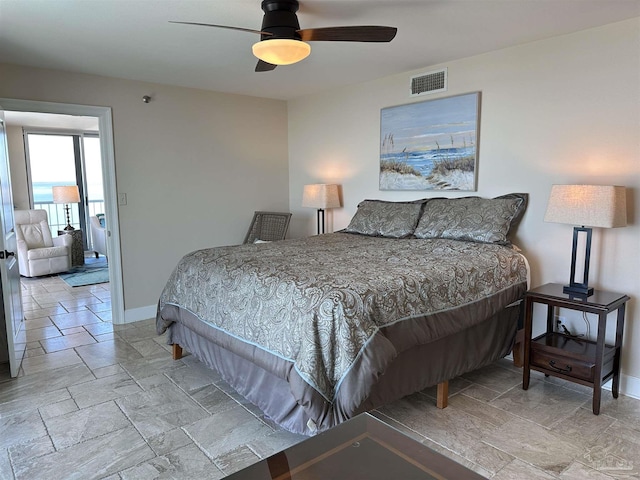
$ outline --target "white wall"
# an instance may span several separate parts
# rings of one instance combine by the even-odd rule
[[[391,192],[378,190],[380,108],[425,100],[408,97],[409,76],[443,66],[448,67],[449,92],[428,97],[433,98],[476,91],[482,92],[477,196],[491,197],[511,192],[529,192],[530,204],[515,241],[522,247],[531,263],[533,287],[548,282],[567,283],[569,274],[572,228],[567,225],[543,223],[543,217],[551,185],[557,183],[586,183],[623,185],[628,188],[628,228],[607,230],[594,229],[590,282],[596,287],[626,293],[632,298],[628,305],[623,356],[623,389],[640,394],[640,313],[637,302],[640,297],[640,91],[640,18],[551,39],[528,44],[441,65],[429,66],[413,72],[293,100],[288,103],[289,118],[290,210],[294,213],[291,229],[293,237],[315,233],[314,211],[300,207],[303,184],[323,182],[343,184],[344,208],[333,210],[333,231],[345,227],[362,199],[373,198],[396,200],[436,196],[462,196],[470,193],[420,192]],[[584,329],[583,321],[572,318],[577,331]]]
[[[255,210],[286,210],[288,203],[287,119],[286,104],[280,101],[124,80],[0,64],[0,97],[86,105],[112,107],[117,184],[118,191],[127,194],[128,205],[119,207],[125,310],[149,310],[157,301],[165,282],[181,256],[196,249],[210,246],[241,243]],[[142,95],[151,95],[153,99],[148,105],[142,102]]]

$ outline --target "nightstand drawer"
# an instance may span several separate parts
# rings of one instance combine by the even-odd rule
[[[543,334],[532,340],[530,345],[531,351],[530,363],[532,367],[541,367],[551,372],[590,382],[595,382],[595,372],[596,342],[552,332]],[[613,362],[616,348],[604,344],[603,360],[601,372],[604,379],[613,369]]]
[[[540,367],[558,373],[575,378],[581,379],[593,383],[595,370],[595,363],[581,361],[568,357],[532,349],[530,360],[531,367]]]

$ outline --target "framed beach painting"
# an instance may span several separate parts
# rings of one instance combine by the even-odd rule
[[[442,98],[410,104],[385,108],[381,110],[380,163],[379,190],[443,190],[476,191],[479,129],[480,92]]]

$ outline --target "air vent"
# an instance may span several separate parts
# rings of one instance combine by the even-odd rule
[[[447,90],[447,69],[445,68],[441,70],[428,72],[411,77],[410,90],[410,96],[417,96],[426,94],[430,94]]]

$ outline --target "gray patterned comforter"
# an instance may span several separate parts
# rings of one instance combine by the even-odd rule
[[[254,345],[292,363],[300,376],[330,403],[336,395],[341,381],[374,336],[396,326],[428,318],[436,313],[470,305],[506,291],[514,298],[502,298],[508,303],[519,299],[525,288],[527,273],[526,260],[513,249],[505,246],[448,240],[402,239],[377,238],[345,233],[335,233],[295,240],[199,250],[186,255],[178,264],[160,297],[159,309],[168,304],[176,305],[191,312],[214,328]],[[396,350],[412,343],[426,343],[459,331],[483,320],[469,315],[458,320],[412,329],[411,339],[394,343]],[[158,331],[163,331],[171,322],[159,317]]]

